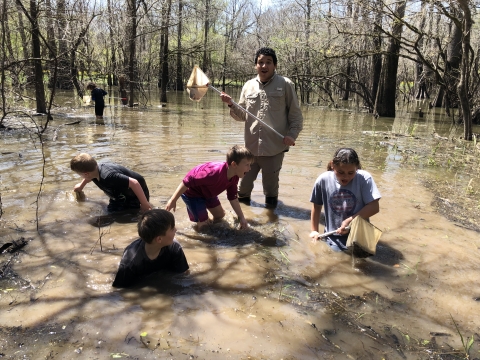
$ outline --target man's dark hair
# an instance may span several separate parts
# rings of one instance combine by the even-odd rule
[[[273,60],[274,65],[276,66],[277,64],[277,59],[276,54],[274,50],[268,47],[263,47],[259,49],[258,49],[255,55],[255,64],[257,64],[258,57],[261,55],[267,56],[271,56]]]
[[[164,236],[168,230],[175,226],[175,220],[174,215],[170,212],[166,210],[162,209],[154,209],[147,211],[141,215],[137,225],[138,233],[141,239],[148,243],[152,243],[153,239],[159,236]]]

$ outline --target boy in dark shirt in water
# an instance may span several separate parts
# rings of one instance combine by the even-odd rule
[[[124,251],[115,279],[112,285],[114,287],[128,287],[133,285],[144,277],[157,271],[164,270],[180,273],[187,271],[189,267],[181,245],[174,239],[176,231],[174,215],[168,211],[161,209],[155,209],[146,212],[141,216],[137,226],[140,238],[131,243]]]
[[[81,183],[75,185],[74,192],[82,192],[85,185],[92,181],[111,199],[107,208],[109,212],[113,212],[131,209],[139,209],[143,212],[151,209],[149,202],[149,191],[144,178],[137,173],[117,164],[109,162],[98,164],[94,158],[88,154],[83,153],[74,157],[70,163],[71,169],[84,179]]]

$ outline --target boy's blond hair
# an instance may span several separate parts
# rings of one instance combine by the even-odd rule
[[[232,161],[238,164],[240,163],[242,159],[246,158],[248,160],[253,161],[254,159],[254,155],[250,150],[243,146],[237,145],[235,145],[229,150],[227,154],[226,159],[228,165],[231,165]]]
[[[93,157],[86,153],[82,153],[72,158],[70,164],[71,170],[81,173],[92,172],[96,170],[98,165],[96,161]]]

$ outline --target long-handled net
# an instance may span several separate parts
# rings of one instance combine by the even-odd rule
[[[199,102],[207,92],[209,88],[221,94],[221,91],[212,86],[208,78],[199,67],[195,65],[193,70],[187,83],[187,91],[191,100]],[[244,112],[253,118],[267,127],[280,137],[283,139],[285,135],[283,135],[262,120],[257,117],[250,112],[239,105],[232,100],[232,105]]]

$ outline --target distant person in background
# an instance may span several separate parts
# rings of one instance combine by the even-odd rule
[[[106,91],[100,88],[98,88],[94,82],[90,82],[87,86],[87,90],[91,90],[91,100],[95,102],[95,114],[97,119],[103,119],[103,114],[105,106],[104,96],[108,94],[107,93]]]
[[[140,218],[137,225],[138,233],[140,237],[125,248],[116,276],[112,285],[113,287],[122,288],[133,286],[139,282],[145,277],[155,272],[163,270],[178,273],[185,273],[189,268],[184,252],[180,244],[175,239],[176,228],[173,214],[163,209],[156,209],[145,212]]]
[[[326,241],[333,251],[343,251],[347,249],[346,245],[349,230],[346,229],[356,216],[360,216],[366,220],[379,212],[379,205],[380,193],[370,173],[361,169],[360,160],[355,150],[350,148],[341,148],[336,151],[332,160],[328,163],[327,170],[318,177],[314,185],[310,201],[312,202],[311,221],[311,231],[310,236],[315,242],[319,235],[319,221],[323,205],[325,216],[325,232],[337,231],[336,233],[327,237]]]
[[[81,183],[75,185],[74,190],[76,192],[81,193],[86,184],[92,181],[111,199],[107,208],[109,212],[114,212],[132,209],[139,209],[143,212],[151,209],[149,202],[149,191],[145,180],[141,175],[122,166],[114,163],[108,162],[97,164],[96,160],[90,155],[85,153],[81,153],[73,158],[70,163],[71,169],[84,179]]]
[[[262,182],[266,208],[273,208],[277,206],[279,190],[279,176],[285,153],[289,150],[289,146],[293,146],[295,141],[303,127],[303,118],[293,83],[291,80],[276,73],[277,59],[275,51],[267,47],[262,47],[256,52],[254,60],[257,77],[248,81],[243,87],[238,104],[284,136],[283,140],[270,129],[241,110],[233,106],[231,97],[224,93],[220,94],[223,101],[230,107],[230,114],[235,120],[245,122],[245,129],[244,133],[245,145],[255,156],[251,169],[241,181],[238,190],[239,201],[250,205],[251,195],[258,173],[262,170]]]

